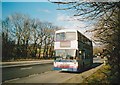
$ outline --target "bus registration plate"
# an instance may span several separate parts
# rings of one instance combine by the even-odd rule
[[[68,69],[62,69],[62,71],[68,71]]]

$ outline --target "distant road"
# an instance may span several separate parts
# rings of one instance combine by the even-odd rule
[[[24,65],[22,66],[23,65],[20,66],[6,67],[2,69],[3,71],[2,76],[3,82],[6,81],[10,80],[10,82],[27,82],[27,83],[31,82],[35,83],[33,82],[40,82],[38,83],[43,82],[49,82],[53,83],[56,82],[54,81],[59,82],[59,77],[62,78],[60,77],[68,79],[78,74],[64,73],[62,71],[62,73],[58,71],[54,71],[52,70],[53,66],[53,63],[49,63],[45,64],[45,63],[43,64]],[[98,58],[94,58],[94,63],[98,63],[102,62],[102,60]],[[94,64],[93,67],[97,67],[94,65],[98,65],[99,64]],[[33,81],[28,78],[32,78],[31,79],[33,78]],[[34,80],[36,79],[38,78],[38,80]],[[50,80],[52,79],[55,81]],[[62,79],[60,82],[63,81]],[[11,80],[14,79],[16,80]]]
[[[0,66],[1,68],[12,67],[22,66],[35,65],[40,64],[53,63],[53,60],[39,60],[35,61],[21,61],[7,62],[0,62]]]
[[[102,60],[99,56],[98,58],[96,57],[94,58],[93,59],[93,63],[98,63],[96,62],[101,63],[103,63],[105,59],[103,57]]]

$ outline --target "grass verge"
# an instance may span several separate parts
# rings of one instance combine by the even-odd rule
[[[95,72],[95,73],[88,77],[83,80],[83,83],[104,83],[109,84],[110,82],[109,83],[108,79],[110,72],[110,66],[108,65],[103,65],[100,69]]]

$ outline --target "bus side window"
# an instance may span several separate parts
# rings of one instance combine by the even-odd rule
[[[84,59],[84,56],[82,54],[82,59]]]
[[[82,60],[82,51],[80,50],[79,52],[79,56]]]
[[[86,57],[84,50],[83,52],[83,59],[85,59],[85,55]]]
[[[76,60],[80,60],[81,59],[80,54],[78,50],[76,50]]]

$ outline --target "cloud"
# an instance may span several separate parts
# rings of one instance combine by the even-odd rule
[[[70,16],[63,14],[58,14],[57,17],[57,21],[66,21],[70,20]]]
[[[81,17],[72,17],[65,14],[58,14],[57,16],[57,20],[60,24],[60,22],[65,24],[64,27],[66,28],[73,29],[77,29],[84,28],[86,25],[87,24],[83,22],[76,19],[79,19]]]
[[[50,13],[52,12],[46,9],[44,10],[43,11],[43,12]]]
[[[73,16],[75,17],[71,16],[67,15],[68,14],[63,14],[59,13],[57,16],[57,20],[60,21],[75,21],[79,19],[80,18],[82,17],[79,16]]]

